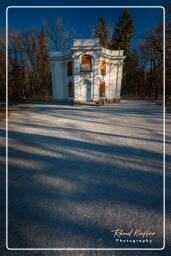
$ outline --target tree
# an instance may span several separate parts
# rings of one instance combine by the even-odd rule
[[[108,43],[108,48],[111,50],[116,50],[117,48],[117,43],[114,35],[112,35],[111,38]]]
[[[139,64],[139,55],[137,50],[135,49],[131,49],[133,50],[130,50],[125,61],[125,70],[123,80],[122,94],[139,96],[142,94],[143,90],[144,73]]]
[[[134,27],[132,18],[127,9],[126,8],[123,12],[122,16],[119,17],[119,21],[116,25],[114,33],[109,45],[111,50],[122,50],[124,51],[124,55],[128,55],[130,51],[131,41],[133,39],[134,35]],[[127,57],[125,60],[125,64],[123,68],[122,90],[122,92],[123,94],[131,83],[130,78],[130,74],[129,74],[130,70],[130,61],[133,61],[132,65],[133,64],[135,64],[133,58],[135,57],[134,54],[136,52],[132,52],[127,60]],[[131,77],[132,80],[134,78],[132,77]],[[128,75],[129,76],[129,80],[128,77]],[[132,74],[132,69],[131,72]]]
[[[55,50],[59,50],[68,48],[69,46],[70,41],[73,37],[74,33],[71,29],[67,29],[64,25],[62,20],[61,17],[57,17],[55,21],[56,22],[45,21],[43,22],[44,30],[49,42],[49,48],[51,48]]]
[[[130,48],[130,44],[132,39],[133,39],[134,35],[134,27],[132,18],[127,9],[126,8],[123,12],[122,16],[120,16],[118,24],[116,26],[114,36],[115,39],[114,44],[111,45],[111,49],[124,50],[124,53],[126,56]]]
[[[25,74],[25,63],[26,61],[25,56],[22,45],[22,40],[23,38],[22,33],[18,32],[12,32],[10,31],[8,38],[8,95],[9,99],[15,98],[24,97],[25,93],[25,87],[26,83]]]
[[[58,50],[67,48],[69,45],[69,40],[73,37],[73,33],[70,29],[66,29],[63,24],[62,20],[58,17],[55,23],[45,22],[44,25],[44,30],[39,32],[35,29],[30,30],[25,32],[18,32],[9,28],[8,41],[8,96],[9,100],[13,100],[17,98],[26,98],[49,96],[51,95],[51,80],[50,71],[48,65],[48,58],[47,49],[52,49]],[[0,99],[5,100],[5,43],[3,33],[0,33]]]
[[[47,50],[47,39],[43,31],[39,32],[34,30],[30,31],[27,31],[27,33],[17,32],[10,32],[9,37],[9,46],[8,77],[8,95],[10,100],[18,98],[31,98],[37,96],[47,96],[51,95],[51,85],[50,72],[48,67]]]
[[[94,36],[95,37],[99,38],[100,42],[100,46],[105,47],[106,47],[107,43],[107,37],[106,24],[105,20],[101,17],[98,22],[98,24],[96,28],[95,27]]]
[[[39,84],[39,88],[37,85],[37,89],[41,94],[45,95],[48,95],[51,91],[50,76],[50,72],[48,66],[48,60],[47,47],[47,43],[48,41],[43,30],[38,35],[38,43],[37,48],[38,48],[36,65],[35,66],[35,70],[38,75],[37,77],[38,79],[37,84]]]
[[[151,98],[152,96],[156,99],[158,98],[159,94],[162,95],[163,83],[162,77],[163,73],[163,29],[161,25],[158,26],[145,33],[142,38],[142,41],[140,45],[140,52],[141,58],[142,58],[146,69],[148,85],[148,89],[147,96]]]

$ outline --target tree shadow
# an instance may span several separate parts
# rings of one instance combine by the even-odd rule
[[[13,242],[14,233],[18,231],[22,238],[16,240],[20,247],[29,247],[32,243],[37,247],[45,246],[40,239],[34,240],[31,235],[25,235],[24,230],[30,229],[30,234],[35,234],[40,228],[40,233],[50,231],[50,236],[46,238],[47,246],[51,246],[60,247],[59,242],[66,247],[82,245],[100,247],[114,247],[110,232],[114,225],[120,225],[122,221],[110,223],[106,227],[100,221],[107,221],[104,210],[111,211],[115,214],[115,207],[118,208],[115,218],[119,219],[118,212],[122,216],[124,211],[129,222],[128,226],[122,223],[122,227],[136,226],[131,220],[133,213],[126,208],[138,209],[146,214],[146,211],[152,211],[162,215],[162,174],[144,171],[146,162],[154,160],[159,163],[159,168],[163,156],[159,153],[141,150],[139,151],[127,146],[108,146],[47,136],[14,132],[10,131],[9,137],[18,138],[28,146],[30,145],[39,151],[46,150],[49,154],[45,156],[38,153],[14,149],[9,144],[9,244],[13,247],[18,246]],[[130,158],[134,159],[141,158],[141,170],[128,167],[121,166],[114,160],[121,156],[123,162]],[[98,159],[104,158],[103,153],[113,153],[113,159],[109,159],[108,163],[91,158],[92,155],[95,156],[93,152],[99,152]],[[88,154],[79,157],[74,153],[88,151]],[[52,157],[50,153],[61,153],[60,157]],[[67,153],[67,151],[62,152],[61,148],[70,148],[71,152]],[[88,211],[87,216],[83,217],[84,212]],[[104,213],[99,218],[100,211]],[[73,209],[80,209],[80,213]],[[27,237],[26,241],[22,237]],[[154,193],[157,189],[158,193]]]
[[[115,139],[136,140],[148,143],[158,143],[162,146],[162,141],[160,135],[156,133],[154,138],[143,137],[143,132],[155,133],[154,129],[144,125],[131,123],[127,124],[121,120],[118,124],[118,118],[139,117],[148,117],[149,107],[144,105],[145,110],[137,109],[127,109],[126,103],[123,109],[116,105],[101,107],[89,107],[57,106],[47,103],[42,106],[34,105],[21,106],[21,112],[25,120],[31,120],[31,123],[12,120],[9,124],[9,232],[9,247],[27,248],[32,247],[55,247],[59,248],[63,247],[92,248],[139,247],[162,247],[163,209],[163,185],[162,166],[163,154],[158,151],[154,151],[131,144],[120,145],[115,143]],[[158,233],[151,244],[126,245],[116,244],[112,235],[111,230],[118,227],[128,231],[132,228],[139,228],[151,230]],[[114,127],[131,128],[142,132],[142,136],[120,134],[82,128],[74,124],[77,120],[84,122],[91,123],[96,127],[103,125]],[[58,118],[73,122],[63,127],[57,124]],[[151,124],[155,123],[155,117],[160,117],[161,113],[151,109],[154,119],[150,119]],[[111,139],[108,143],[103,142],[94,138],[101,137]],[[169,152],[166,156],[169,163],[171,160]],[[51,123],[46,117],[54,118]],[[167,175],[169,185],[171,175]],[[33,113],[38,115],[32,120]],[[70,138],[64,135],[71,134]],[[167,185],[170,194],[171,190]]]

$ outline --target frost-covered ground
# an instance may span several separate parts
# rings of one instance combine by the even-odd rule
[[[160,248],[164,245],[162,240],[163,218],[163,174],[162,161],[163,155],[162,132],[162,107],[147,101],[125,100],[121,103],[102,106],[80,106],[58,105],[48,102],[41,102],[19,105],[11,110],[9,121],[9,175],[8,179],[9,193],[9,235],[8,247],[13,248],[91,248],[150,247]],[[110,230],[120,228],[126,231],[135,230],[140,227],[143,231],[152,231],[156,233],[151,244],[136,243],[136,244],[117,243]],[[168,192],[170,192],[169,184],[170,176],[169,169],[171,165],[171,151],[169,147],[171,143],[171,122],[168,114],[167,121],[167,153],[166,151]],[[133,251],[117,252],[90,252],[75,252],[71,255],[133,255]],[[21,255],[58,255],[58,252],[47,251],[43,252],[33,251]],[[152,252],[135,251],[135,255],[152,255]],[[164,255],[165,251],[160,252],[153,252],[153,255]],[[9,255],[17,255],[21,253],[9,251]],[[5,134],[5,130],[2,130],[2,138]]]

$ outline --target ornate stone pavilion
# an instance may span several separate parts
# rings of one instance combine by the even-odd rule
[[[125,57],[122,50],[111,50],[101,47],[97,38],[93,39],[82,39],[78,38],[73,40],[73,45],[69,50],[65,51],[55,51],[49,52],[49,65],[51,69],[52,79],[53,99],[59,102],[71,101],[78,102],[99,102],[99,100],[104,100],[107,102],[114,102],[120,100],[121,85],[123,62]]]

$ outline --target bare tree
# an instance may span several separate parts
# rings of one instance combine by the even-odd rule
[[[142,41],[140,45],[140,51],[141,65],[143,62],[143,65],[146,70],[147,76],[146,74],[148,86],[147,89],[148,89],[147,94],[148,98],[153,96],[156,100],[157,99],[159,94],[162,94],[163,82],[162,83],[163,63],[163,32],[161,24],[160,26],[159,26],[144,34],[143,38],[142,36]]]
[[[48,67],[47,52],[47,39],[44,32],[37,32],[35,30],[25,33],[19,32],[17,33],[11,32],[9,36],[9,75],[8,73],[9,81],[8,87],[9,89],[9,99],[18,98],[29,98],[37,96],[46,96],[51,94],[51,85],[50,72]]]
[[[49,41],[49,47],[53,49],[58,50],[65,49],[69,47],[69,43],[71,39],[72,39],[74,34],[73,30],[69,29],[67,29],[64,25],[62,20],[61,17],[57,17],[55,21],[56,22],[44,21],[43,24],[44,30],[47,37]]]
[[[48,47],[50,48],[54,48],[57,50],[67,48],[69,45],[69,41],[73,36],[73,32],[65,27],[64,26],[61,18],[58,17],[54,24],[49,22],[44,22],[44,30],[39,32],[34,29],[24,32],[18,32],[14,30],[9,29],[8,42],[8,95],[10,100],[18,98],[31,98],[37,96],[47,96],[51,95],[51,80],[50,71],[48,67],[48,57],[47,51]],[[5,45],[0,34],[0,85],[1,93],[0,97],[4,98],[5,96]]]

